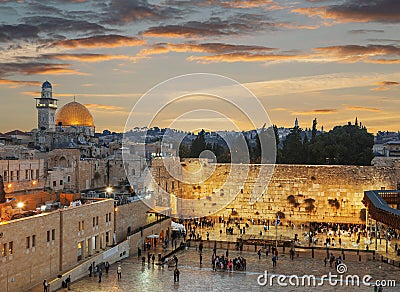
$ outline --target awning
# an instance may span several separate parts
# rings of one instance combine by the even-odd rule
[[[182,224],[177,223],[173,221],[171,221],[171,229],[174,230],[180,231],[182,232],[186,232],[186,229],[184,225]]]

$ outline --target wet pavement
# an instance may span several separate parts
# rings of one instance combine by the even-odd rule
[[[179,260],[178,265],[180,272],[180,283],[174,283],[173,274],[174,268],[166,266],[162,267],[156,264],[146,263],[142,265],[141,260],[135,255],[111,266],[108,274],[103,274],[102,282],[98,284],[98,278],[86,277],[72,283],[71,290],[84,292],[95,291],[199,291],[316,291],[374,291],[373,286],[347,286],[345,281],[339,282],[333,287],[327,280],[322,281],[323,285],[316,287],[293,287],[287,278],[282,281],[289,286],[283,287],[278,285],[277,275],[296,276],[311,275],[316,276],[316,285],[321,282],[322,276],[331,273],[339,276],[334,267],[325,267],[323,262],[324,254],[317,254],[313,260],[309,255],[301,255],[293,260],[290,259],[288,254],[279,255],[277,267],[272,267],[271,255],[267,256],[263,253],[260,260],[255,252],[241,252],[234,250],[229,250],[229,258],[241,256],[247,259],[247,271],[212,271],[211,266],[212,249],[203,249],[203,264],[199,265],[199,251],[192,247],[186,250],[176,253]],[[400,291],[400,269],[377,261],[353,261],[349,259],[343,262],[347,265],[347,271],[343,277],[350,275],[358,275],[362,283],[362,276],[372,275],[371,283],[377,280],[394,280],[398,283],[396,287],[385,287],[383,291]],[[272,286],[260,286],[256,280],[267,270],[270,279],[270,275],[275,275]],[[118,281],[116,271],[119,263],[122,268],[122,279]],[[218,250],[217,255],[225,255],[225,250]],[[296,279],[292,277],[292,284]]]

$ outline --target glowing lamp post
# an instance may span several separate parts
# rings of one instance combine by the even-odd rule
[[[22,202],[18,202],[17,205],[18,210],[19,208],[19,213],[21,213],[21,209],[24,207],[24,203]]]
[[[108,197],[110,197],[111,192],[112,194],[113,188],[111,187],[107,187],[106,190]]]

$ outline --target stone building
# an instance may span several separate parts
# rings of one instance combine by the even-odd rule
[[[1,251],[0,274],[0,286],[2,291],[20,291],[57,275],[104,249],[109,245],[113,245],[114,219],[114,209],[113,200],[108,199],[93,203],[59,210],[30,217],[4,222],[0,226],[0,241]]]
[[[45,176],[45,164],[43,159],[22,159],[20,160],[0,160],[0,173],[3,178],[5,186],[5,190],[7,193],[30,190],[38,189],[42,189],[45,185],[46,181]]]

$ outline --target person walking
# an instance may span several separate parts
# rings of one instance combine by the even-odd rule
[[[153,254],[152,257],[152,263],[154,266],[155,258],[155,254]]]
[[[261,258],[261,249],[259,249],[257,253],[259,258],[260,260]]]
[[[106,261],[105,266],[106,274],[108,274],[110,265],[108,261]]]
[[[47,292],[48,290],[48,284],[46,278],[43,282],[43,288],[44,290],[42,291]]]
[[[290,251],[290,256],[291,260],[294,260],[294,257],[295,253],[293,249],[293,247]]]
[[[117,273],[118,279],[119,281],[122,277],[122,270],[121,265],[118,265],[117,269]]]
[[[101,283],[102,275],[102,271],[100,267],[98,270],[98,276],[99,278],[98,283]]]
[[[276,267],[277,263],[277,256],[275,255],[272,257],[273,267]]]
[[[89,277],[92,277],[92,272],[93,268],[91,264],[88,269],[89,271]]]
[[[178,269],[179,268],[175,268],[174,273],[174,283],[177,282],[179,282],[179,278],[180,272]]]
[[[200,265],[202,265],[202,253],[200,253],[199,256],[200,261]]]

